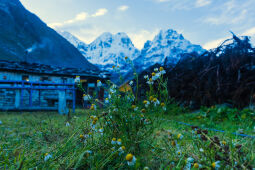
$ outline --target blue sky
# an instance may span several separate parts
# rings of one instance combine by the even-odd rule
[[[204,48],[209,49],[215,47],[225,39],[231,36],[230,30],[239,35],[247,35],[255,38],[255,0],[20,0],[26,8],[38,16],[51,27],[58,30],[67,31],[73,34],[86,43],[90,43],[97,37],[104,32],[109,32],[113,33],[122,32],[126,32],[129,36],[137,48],[141,49],[146,40],[152,40],[159,30],[171,28],[183,34],[185,38],[189,40],[193,43],[202,45]]]

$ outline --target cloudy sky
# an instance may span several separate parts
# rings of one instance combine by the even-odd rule
[[[113,33],[122,32],[126,32],[129,36],[137,48],[142,48],[146,40],[152,40],[160,29],[166,29],[170,28],[176,30],[193,43],[202,45],[204,48],[209,49],[215,47],[225,39],[231,36],[230,30],[239,35],[248,35],[255,38],[255,0],[20,0],[26,8],[37,15],[52,28],[70,32],[86,43],[90,43],[97,37],[104,32],[109,32]]]

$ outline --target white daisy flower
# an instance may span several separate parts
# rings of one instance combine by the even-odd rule
[[[130,81],[129,84],[131,87],[133,85],[133,81]]]
[[[116,138],[113,138],[111,142],[112,145],[113,143],[113,145],[117,143],[117,142]]]
[[[153,99],[154,106],[156,106],[160,104],[159,100],[156,98]]]
[[[66,127],[69,127],[70,125],[70,123],[68,122],[66,122]]]
[[[75,83],[80,83],[80,76],[76,76],[74,80]]]
[[[149,77],[150,76],[146,75],[145,74],[144,79],[148,79]]]
[[[86,150],[85,153],[87,153],[91,154],[93,152],[90,150]]]
[[[160,76],[157,72],[153,77],[152,75],[152,80],[154,80],[154,81],[158,79]]]
[[[166,72],[165,70],[159,72],[162,74],[162,75],[167,73]]]
[[[121,145],[122,140],[120,139],[118,139],[117,142],[118,145]]]
[[[147,84],[152,85],[155,83],[153,81],[151,77],[149,80],[148,78]]]
[[[186,159],[188,160],[187,161],[191,163],[195,160],[191,157],[190,157]]]
[[[86,101],[90,100],[91,99],[90,95],[88,95],[84,94],[83,96],[83,100]]]
[[[123,154],[125,150],[125,146],[121,146],[118,150],[119,151],[119,155]]]
[[[131,154],[127,154],[126,157],[127,162],[128,166],[134,166],[136,162],[136,160],[135,156]]]
[[[98,130],[99,134],[100,132],[102,136],[104,131],[104,130],[105,129],[101,128]]]
[[[142,170],[149,170],[149,167],[144,167],[144,169]]]
[[[178,139],[182,139],[183,137],[183,135],[182,134],[178,134],[177,137]]]
[[[101,87],[102,86],[102,82],[99,80],[97,80],[97,87]]]
[[[144,100],[144,102],[142,103],[144,103],[146,108],[149,106],[150,102],[146,100]]]
[[[154,71],[157,72],[158,72],[159,69],[158,68],[154,68]]]
[[[200,148],[199,150],[200,152],[204,152],[203,148]]]
[[[178,157],[180,157],[182,153],[181,150],[177,150],[176,153]]]
[[[44,161],[46,161],[50,159],[51,157],[52,159],[52,155],[51,155],[47,153],[46,152],[44,159]]]
[[[217,170],[218,169],[220,168],[220,161],[217,161],[212,163],[212,167]]]
[[[109,99],[107,97],[105,100],[106,105],[107,104],[109,103]]]
[[[160,67],[159,69],[161,74],[164,75],[162,74],[166,74],[166,72],[163,67]]]

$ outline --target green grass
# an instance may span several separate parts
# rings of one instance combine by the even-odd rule
[[[169,168],[180,169],[187,166],[187,158],[191,157],[195,160],[190,165],[194,166],[195,161],[205,168],[210,169],[212,162],[216,161],[215,156],[217,155],[224,160],[224,154],[218,150],[208,149],[209,145],[214,142],[204,141],[193,135],[191,127],[179,124],[178,121],[227,131],[225,133],[209,131],[207,136],[212,138],[216,136],[222,141],[226,141],[230,149],[229,156],[231,159],[228,166],[221,165],[222,168],[230,169],[237,162],[238,166],[245,167],[255,165],[255,139],[239,137],[231,134],[241,127],[246,134],[254,135],[254,121],[248,119],[242,120],[233,120],[225,119],[222,121],[213,122],[210,118],[196,118],[204,112],[194,113],[187,113],[187,110],[181,108],[175,105],[169,105],[166,113],[158,115],[155,113],[146,113],[152,119],[154,128],[150,135],[143,138],[133,138],[137,143],[130,143],[125,133],[119,133],[127,150],[121,156],[112,151],[111,139],[114,137],[113,132],[105,127],[104,135],[93,132],[92,138],[85,144],[80,138],[80,134],[86,134],[90,125],[90,115],[100,115],[102,111],[87,111],[79,110],[70,117],[64,116],[49,112],[41,113],[37,112],[29,113],[0,113],[0,119],[2,123],[0,126],[0,169],[26,169],[30,168],[49,169],[69,169],[73,168],[90,169],[125,169],[129,168],[142,169],[147,166],[151,169],[164,169]],[[135,154],[137,160],[135,167],[129,167],[125,159],[125,155],[130,152]],[[233,140],[242,146],[242,151],[240,152],[234,147]],[[45,153],[51,154],[52,158],[44,162]],[[101,117],[97,127],[103,127],[104,120]],[[140,131],[132,136],[138,137],[144,132]],[[183,140],[177,138],[178,134],[183,134]],[[92,151],[92,155],[87,153],[88,149]],[[174,142],[178,143],[179,147],[173,145]],[[71,126],[66,126],[67,120]],[[180,156],[175,152],[181,151]],[[204,152],[199,151],[202,147]]]

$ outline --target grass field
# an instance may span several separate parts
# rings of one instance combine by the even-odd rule
[[[209,111],[212,115],[218,108],[205,108],[196,113],[189,113],[189,111],[182,109],[175,105],[169,105],[167,110],[164,114],[156,115],[152,113],[144,113],[151,122],[152,129],[138,130],[133,134],[131,128],[127,128],[127,133],[132,136],[127,137],[126,132],[114,132],[117,136],[113,134],[114,128],[107,128],[104,119],[101,114],[104,110],[93,111],[89,110],[79,110],[74,114],[68,116],[64,116],[49,112],[17,113],[0,113],[0,120],[2,123],[0,126],[0,169],[93,169],[180,169],[184,168],[188,169],[193,168],[209,169],[213,168],[218,169],[230,169],[234,167],[242,169],[250,169],[255,168],[255,139],[241,137],[231,134],[233,132],[240,132],[255,136],[254,129],[255,124],[251,117],[244,116],[239,120],[224,119],[205,116],[204,113]],[[207,127],[226,131],[226,133],[202,130],[197,127],[192,128],[178,123],[178,120],[205,128]],[[95,115],[99,119],[94,130],[91,130],[91,119],[95,119],[90,115]],[[129,166],[133,160],[126,159],[129,152],[135,156],[135,165]],[[112,138],[121,139],[121,143],[119,146]],[[123,146],[123,150],[119,149]],[[129,126],[127,122],[125,125]],[[137,126],[133,124],[130,126]]]

